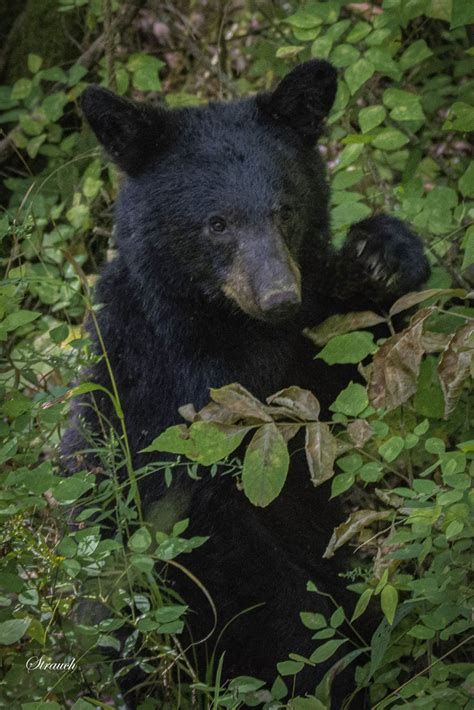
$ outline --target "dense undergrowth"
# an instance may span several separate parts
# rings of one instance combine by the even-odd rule
[[[0,289],[1,388],[0,597],[0,699],[3,706],[43,710],[121,707],[109,650],[119,649],[115,632],[129,624],[124,654],[162,688],[161,698],[145,700],[141,708],[236,708],[241,705],[310,710],[328,709],[331,679],[319,685],[313,698],[292,698],[292,681],[304,665],[324,661],[341,646],[357,665],[357,684],[370,687],[373,708],[471,708],[474,701],[472,598],[469,576],[472,561],[474,442],[470,388],[474,342],[474,311],[469,300],[474,268],[474,169],[469,159],[468,132],[474,130],[473,50],[468,49],[472,7],[462,0],[386,0],[382,3],[221,3],[217,9],[202,3],[164,5],[158,17],[153,4],[79,0],[57,0],[55,11],[67,18],[78,59],[60,62],[26,51],[28,70],[19,76],[7,62],[9,83],[0,86],[2,193],[4,206],[0,215],[0,256],[4,274]],[[348,225],[381,208],[409,221],[423,238],[433,269],[427,292],[402,298],[387,314],[340,315],[307,332],[319,356],[332,365],[357,362],[365,385],[352,382],[331,405],[331,418],[320,421],[317,400],[293,387],[264,404],[236,385],[210,393],[215,405],[199,413],[186,409],[187,423],[150,443],[158,458],[153,468],[133,472],[125,438],[105,429],[101,441],[93,441],[106,477],[88,469],[63,479],[56,455],[71,397],[95,384],[75,384],[75,378],[92,357],[82,325],[91,308],[93,284],[101,262],[113,256],[112,206],[120,179],[82,123],[76,101],[89,81],[114,86],[119,93],[177,106],[264,89],[296,63],[312,56],[328,58],[340,71],[339,91],[322,147],[330,168],[334,237],[341,244]],[[120,485],[117,473],[125,465],[132,480],[156,474],[171,482],[176,465],[186,466],[190,475],[233,475],[252,505],[267,505],[282,490],[287,470],[286,441],[304,426],[309,474],[316,485],[331,478],[333,496],[348,495],[348,520],[333,533],[325,556],[346,544],[354,549],[354,570],[341,581],[360,595],[353,620],[362,617],[369,604],[381,609],[382,620],[368,647],[344,637],[344,611],[336,607],[330,619],[301,611],[301,623],[315,631],[313,656],[281,659],[271,689],[254,678],[240,678],[220,687],[220,658],[215,658],[205,678],[196,676],[192,649],[182,644],[187,608],[166,586],[166,565],[178,565],[186,574],[186,556],[206,539],[186,537],[186,520],[153,535],[142,523],[137,488]],[[71,668],[27,670],[27,658],[74,664]],[[379,319],[387,323],[393,335],[381,343],[368,330]],[[113,513],[118,530],[114,538],[103,534],[99,524]],[[231,457],[244,435],[249,445],[243,463]],[[279,454],[280,466],[269,466],[262,448]],[[79,526],[69,527],[72,511],[80,499]],[[160,460],[160,450],[180,455],[176,464]],[[233,425],[224,431],[217,423],[231,412]],[[119,393],[111,392],[117,412],[121,414]],[[319,593],[308,579],[308,592]]]

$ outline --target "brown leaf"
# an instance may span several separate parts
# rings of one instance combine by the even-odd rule
[[[337,440],[332,434],[328,425],[324,423],[319,422],[306,425],[306,434],[305,447],[306,457],[312,481],[316,487],[331,478],[334,474],[334,462],[337,455]]]
[[[343,455],[354,448],[353,444],[347,441],[343,441],[342,439],[338,438],[336,440],[336,458],[337,458]]]
[[[413,318],[409,327],[386,341],[373,358],[372,369],[368,390],[370,403],[375,407],[384,407],[390,410],[395,408],[407,400],[416,392],[419,372],[421,361],[424,351],[422,342],[423,326],[424,321],[436,310],[431,307],[419,311]]]
[[[274,394],[266,399],[269,405],[274,405],[282,407],[289,411],[293,415],[305,421],[317,421],[320,413],[320,405],[317,399],[310,391],[302,389],[296,386],[292,386]]]
[[[384,317],[372,311],[361,311],[331,316],[318,326],[304,329],[303,334],[319,346],[324,346],[333,337],[337,335],[341,335],[352,331],[367,328],[387,321]]]
[[[197,413],[193,404],[189,403],[182,406],[178,408],[178,412],[185,421],[192,422],[196,419]]]
[[[438,368],[438,374],[445,401],[444,417],[446,420],[455,408],[463,387],[465,380],[469,377],[474,351],[474,347],[468,343],[469,339],[474,332],[474,323],[470,323],[459,328],[450,341],[446,349],[441,358]]]
[[[404,295],[395,302],[390,309],[389,314],[391,316],[395,315],[414,306],[423,301],[433,297],[437,297],[446,296],[464,298],[467,296],[467,292],[463,289],[429,289],[418,292],[412,292]]]
[[[287,442],[295,436],[301,428],[299,424],[286,424],[282,425],[278,425],[278,429],[286,442]]]
[[[336,528],[333,533],[329,543],[323,555],[323,559],[328,559],[334,556],[335,551],[348,542],[353,537],[362,530],[374,522],[386,519],[392,516],[392,511],[387,511],[360,510],[351,514],[347,520]]]
[[[223,406],[215,402],[211,402],[206,405],[196,414],[195,421],[211,421],[223,424],[227,424],[229,425],[234,424],[241,418],[238,414],[229,410]]]
[[[375,488],[374,492],[381,502],[394,508],[399,509],[407,500],[403,498],[394,493],[391,489],[383,489]]]
[[[347,425],[347,431],[351,439],[356,447],[359,448],[363,447],[366,442],[371,438],[373,434],[373,430],[367,421],[363,419],[357,419]]]
[[[272,422],[272,418],[266,411],[264,406],[247,390],[241,385],[237,383],[233,383],[217,389],[211,388],[210,392],[212,400],[233,414],[238,415],[238,419],[246,419],[255,420],[263,422]]]
[[[443,351],[447,346],[451,337],[449,333],[441,333],[429,331],[425,331],[422,336],[422,343],[425,354],[434,353]]]

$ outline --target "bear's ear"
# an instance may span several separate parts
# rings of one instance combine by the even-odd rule
[[[337,73],[334,67],[327,61],[314,59],[299,65],[286,76],[272,93],[258,96],[257,102],[261,110],[278,122],[290,126],[306,140],[313,141],[320,135],[323,121],[329,113],[335,99],[337,88]]]
[[[142,104],[134,103],[118,96],[106,89],[92,84],[84,90],[80,100],[81,108],[96,136],[109,155],[120,168],[130,175],[139,174],[163,145],[167,132],[168,118],[165,111]]]

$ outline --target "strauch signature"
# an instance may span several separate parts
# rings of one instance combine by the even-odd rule
[[[59,662],[57,661],[51,661],[42,656],[41,657],[33,656],[28,658],[25,664],[28,671],[40,670],[55,671],[74,671],[77,667],[76,659],[74,657],[68,661]]]

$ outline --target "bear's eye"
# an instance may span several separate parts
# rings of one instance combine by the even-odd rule
[[[227,228],[226,221],[221,217],[216,216],[211,218],[209,223],[211,231],[221,234],[225,232]]]
[[[283,221],[288,221],[292,218],[293,212],[292,208],[288,205],[284,205],[280,208],[279,212],[280,218]]]

